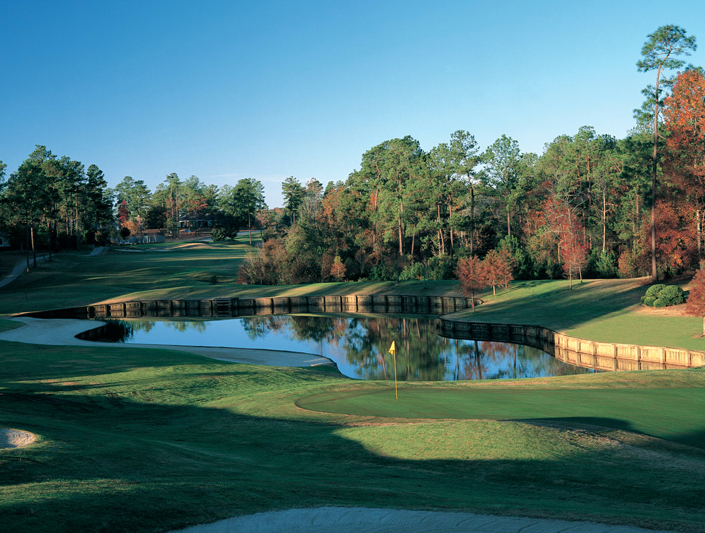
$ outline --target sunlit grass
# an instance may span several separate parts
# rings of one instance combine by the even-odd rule
[[[623,431],[638,429],[642,414],[608,400],[610,394],[641,393],[650,405],[662,403],[684,386],[699,387],[703,378],[699,371],[635,373],[496,383],[417,384],[403,388],[396,403],[390,384],[358,382],[327,372],[230,364],[164,350],[32,346],[0,342],[4,370],[0,382],[0,426],[22,428],[38,434],[38,444],[22,449],[0,451],[3,490],[0,499],[0,514],[18,531],[156,531],[271,509],[332,505],[454,510],[577,518],[696,530],[704,521],[705,454],[699,449]],[[297,407],[318,393],[344,397],[372,398],[365,412],[342,414],[315,412]],[[689,409],[702,413],[699,395],[671,407],[683,410],[671,423],[679,434],[701,432],[702,417],[689,416]],[[562,415],[538,422],[536,410],[550,409],[555,402]],[[583,417],[591,404],[604,420],[621,421],[621,426]],[[476,419],[491,414],[488,409],[502,409],[507,420]],[[408,418],[412,396],[424,419]],[[378,416],[368,410],[390,405],[388,416]]]

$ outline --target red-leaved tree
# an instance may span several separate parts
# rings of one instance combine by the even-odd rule
[[[488,285],[492,286],[494,295],[496,295],[496,286],[502,286],[506,288],[513,279],[512,268],[512,259],[508,250],[504,249],[501,251],[491,250],[485,257],[482,263],[485,278]]]
[[[678,75],[672,94],[665,102],[664,115],[669,134],[666,140],[666,156],[664,162],[664,172],[669,184],[678,191],[676,208],[689,207],[688,222],[693,228],[696,238],[696,246],[699,260],[703,259],[703,213],[705,209],[705,75],[699,70],[689,70]]]
[[[458,261],[457,274],[464,294],[471,297],[471,305],[473,312],[475,308],[474,296],[475,292],[485,288],[489,285],[483,263],[477,256],[471,256]]]
[[[689,289],[689,295],[686,303],[685,310],[687,314],[697,316],[703,316],[703,330],[702,335],[705,336],[705,270],[701,269],[700,268],[691,281]]]

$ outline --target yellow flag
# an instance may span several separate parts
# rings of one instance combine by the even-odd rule
[[[393,355],[395,354],[396,349],[395,345],[395,341],[393,341],[389,350],[389,353]]]

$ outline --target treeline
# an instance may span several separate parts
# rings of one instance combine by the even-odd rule
[[[38,146],[7,180],[5,180],[6,165],[0,162],[0,231],[9,236],[12,243],[21,243],[25,249],[35,251],[39,248],[50,252],[65,247],[77,247],[84,242],[95,242],[107,239],[102,229],[109,226],[113,219],[112,206],[103,173],[96,165],[85,166],[67,156],[57,157],[43,146]]]
[[[195,175],[183,181],[176,174],[170,174],[152,191],[140,180],[127,176],[113,189],[108,188],[102,171],[95,165],[87,166],[67,156],[56,156],[44,146],[38,146],[6,180],[6,165],[0,161],[0,232],[8,237],[14,247],[33,251],[42,250],[51,253],[60,249],[77,248],[83,244],[102,244],[143,234],[148,230],[160,230],[175,238],[181,230],[194,231],[207,226],[215,239],[234,238],[239,229],[288,222],[271,217],[265,206],[263,187],[259,181],[249,178],[239,180],[235,185],[219,187],[202,183]]]
[[[654,189],[653,125],[643,120],[623,139],[597,133],[592,127],[582,127],[573,135],[562,135],[545,145],[544,154],[523,153],[516,141],[504,135],[483,151],[469,131],[455,131],[447,142],[425,151],[413,137],[391,139],[364,152],[361,164],[345,181],[328,184],[324,191],[314,179],[305,186],[292,177],[282,187],[291,226],[282,231],[266,234],[263,249],[249,256],[239,275],[242,282],[276,284],[349,279],[394,280],[455,278],[459,259],[471,256],[483,257],[495,249],[510,257],[515,278],[633,277],[651,275],[651,257],[654,250],[659,278],[673,276],[698,267],[703,258],[703,210],[705,206],[705,79],[700,69],[688,69],[672,81],[670,94],[658,109],[659,138]],[[652,251],[651,232],[652,204],[656,237]]]

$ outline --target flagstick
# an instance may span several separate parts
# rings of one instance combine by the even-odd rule
[[[398,396],[397,379],[396,365],[396,361],[395,350],[393,353],[394,368],[395,386],[395,399],[398,400]]]
[[[399,400],[398,399],[397,377],[396,366],[396,346],[394,341],[393,341],[390,347],[389,351],[393,356],[394,371],[395,385],[395,399]]]

